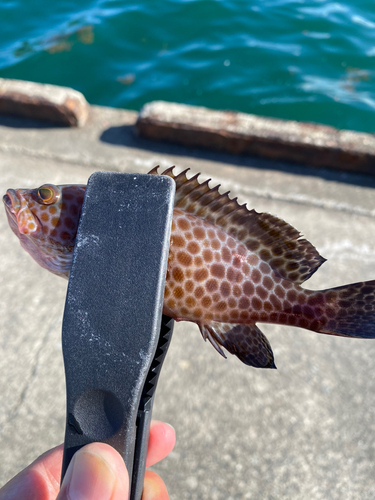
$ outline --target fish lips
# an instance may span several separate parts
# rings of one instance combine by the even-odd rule
[[[30,232],[22,221],[24,214],[25,209],[34,220],[35,228],[33,232],[37,232],[41,227],[40,221],[36,215],[31,213],[31,212],[27,206],[27,204],[25,208],[25,201],[21,194],[17,193],[17,191],[13,189],[8,189],[6,193],[3,197],[3,200],[5,207],[8,219],[10,226],[14,233],[20,236],[21,234],[25,235],[30,234]]]
[[[17,212],[19,211],[20,207],[20,202],[16,192],[12,189],[8,189],[6,193],[3,197],[3,202],[5,206],[5,208],[9,221],[12,220],[16,223],[17,217]]]
[[[18,236],[19,236],[18,224],[17,223],[16,213],[13,207],[12,199],[9,195],[7,190],[7,193],[3,196],[3,200],[8,221],[10,227],[14,233]]]
[[[20,204],[16,193],[14,190],[9,189],[3,197],[3,201],[7,212],[14,214],[16,213],[14,207],[18,205],[20,208]]]
[[[8,211],[12,214],[16,216],[19,211],[21,207],[22,202],[22,198],[20,194],[14,189],[8,189],[3,197],[3,201],[7,210]]]

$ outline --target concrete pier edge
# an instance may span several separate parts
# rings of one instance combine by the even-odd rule
[[[59,86],[19,80],[6,79],[0,78],[0,114],[14,115],[15,116],[49,122],[60,126],[81,127],[85,125],[89,112],[89,106],[83,94],[73,89]]]
[[[307,166],[327,168],[360,174],[375,175],[375,135],[347,130],[339,130],[326,125],[263,117],[232,111],[220,111],[196,106],[160,101],[154,101],[143,106],[134,127],[138,135],[149,140],[173,143],[189,147],[223,152],[238,155],[253,156],[278,161],[302,164]],[[81,93],[68,88],[14,80],[0,79],[0,114],[6,114],[52,122],[64,126],[84,126],[90,111],[90,106]]]

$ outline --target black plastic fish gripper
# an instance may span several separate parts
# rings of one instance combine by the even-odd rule
[[[131,487],[130,500],[141,500],[149,433],[154,394],[161,367],[170,342],[174,321],[162,314],[163,300],[175,187],[173,180],[166,176],[159,176],[97,172],[90,177],[87,188],[78,230],[64,313],[62,336],[67,395],[67,410],[62,479],[75,452],[88,443],[98,441],[112,445],[123,457],[129,473]]]

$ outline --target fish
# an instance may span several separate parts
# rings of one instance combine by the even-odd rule
[[[220,185],[209,187],[210,179],[200,183],[198,174],[188,178],[188,169],[176,175],[172,166],[159,174],[159,167],[155,167],[148,174],[169,176],[175,181],[176,187],[163,307],[163,313],[178,321],[189,321],[197,324],[205,341],[209,341],[222,356],[226,357],[225,351],[234,355],[247,365],[258,368],[276,368],[272,349],[268,340],[259,328],[258,322],[293,326],[324,334],[357,338],[375,338],[375,280],[351,284],[323,290],[308,290],[301,286],[325,261],[312,244],[296,229],[282,219],[267,213],[259,213],[229,196],[229,192],[219,193]],[[22,247],[44,268],[61,277],[69,278],[76,235],[85,193],[86,185],[61,185],[45,184],[35,189],[8,189],[3,199],[10,227],[19,239]]]

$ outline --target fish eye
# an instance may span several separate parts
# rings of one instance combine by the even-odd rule
[[[38,202],[45,205],[49,205],[56,202],[59,198],[59,194],[55,187],[51,185],[42,185],[37,191]]]

